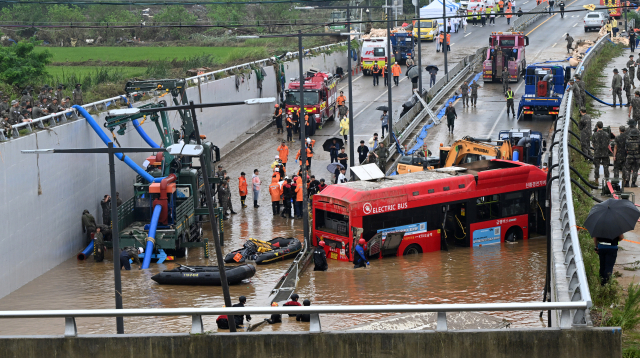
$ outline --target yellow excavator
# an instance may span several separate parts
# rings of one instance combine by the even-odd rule
[[[456,141],[449,147],[445,147],[441,144],[439,150],[440,150],[439,157],[433,156],[428,153],[426,157],[415,153],[410,156],[403,156],[400,160],[397,166],[397,173],[402,174],[446,167],[456,166],[462,163],[468,163],[480,160],[491,159],[501,159],[512,160],[512,149],[510,141],[507,140],[500,142],[496,145],[490,143],[491,139],[479,139],[467,136]]]

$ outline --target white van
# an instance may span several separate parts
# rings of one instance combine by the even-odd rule
[[[378,38],[365,39],[363,42],[361,52],[361,64],[364,74],[370,75],[373,64],[377,62],[380,68],[386,66],[387,56],[387,37],[376,37]],[[395,61],[393,54],[391,57],[391,62]]]

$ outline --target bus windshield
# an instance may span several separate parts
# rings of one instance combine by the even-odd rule
[[[319,103],[319,93],[315,91],[304,91],[303,95],[304,97],[304,101],[305,105],[310,105]],[[285,102],[285,104],[290,105],[299,105],[300,93],[294,90],[295,91],[287,91]]]

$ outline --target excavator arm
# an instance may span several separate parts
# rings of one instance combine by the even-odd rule
[[[452,144],[445,162],[441,167],[449,167],[458,165],[463,162],[467,155],[474,155],[491,156],[500,159],[512,160],[512,151],[509,141],[505,141],[500,145],[498,146],[478,141],[470,137],[466,137],[457,141]]]

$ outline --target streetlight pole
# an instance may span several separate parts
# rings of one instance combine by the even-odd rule
[[[387,82],[388,98],[388,113],[389,147],[393,146],[393,135],[393,122],[392,97],[391,72],[391,60],[392,50],[390,36],[391,38],[391,28],[390,30],[391,22],[391,6],[386,7],[387,15],[387,57],[388,59],[386,64],[387,68],[387,74],[386,78]]]
[[[350,22],[351,18],[349,5],[347,5],[347,33],[349,33],[347,38],[348,46],[348,57],[347,55],[348,63],[348,74],[349,106],[349,156],[350,160],[349,162],[351,168],[355,165],[354,154],[354,135],[353,112],[353,107],[352,84],[352,61],[351,34],[351,26]],[[351,170],[351,175],[353,178],[353,173]]]
[[[301,123],[300,129],[301,139],[300,159],[302,191],[303,191],[303,206],[302,210],[303,224],[303,230],[304,240],[307,245],[307,248],[311,248],[311,238],[309,237],[308,198],[308,194],[306,188],[307,175],[306,164],[307,159],[306,152],[306,110],[304,106],[304,88],[305,78],[303,70],[303,56],[302,37],[303,39],[302,31],[298,30],[298,37],[299,62],[300,92],[300,119],[299,123]],[[315,118],[310,118],[310,120],[315,120]]]
[[[419,94],[421,97],[422,95],[423,86],[422,82],[422,78],[421,55],[421,23],[419,11],[419,0],[414,0],[416,5],[415,5],[417,21],[418,27],[417,26],[418,32],[417,40],[418,42],[418,48],[417,63],[419,70],[420,73],[418,82]]]
[[[443,6],[443,15],[444,37],[443,44],[444,62],[445,76],[448,76],[447,54],[447,40],[448,30],[446,14],[446,1],[442,0]]]
[[[123,309],[122,291],[120,265],[120,261],[119,257],[120,253],[119,242],[119,229],[118,224],[117,201],[113,198],[117,198],[115,170],[115,162],[113,148],[113,142],[108,142],[108,148],[110,149],[109,156],[110,189],[111,195],[111,211],[112,233],[113,262],[114,268],[114,277],[115,303],[116,309]],[[123,317],[116,317],[116,322],[117,334],[124,334],[124,328]],[[147,253],[147,255],[151,255],[153,253]]]

